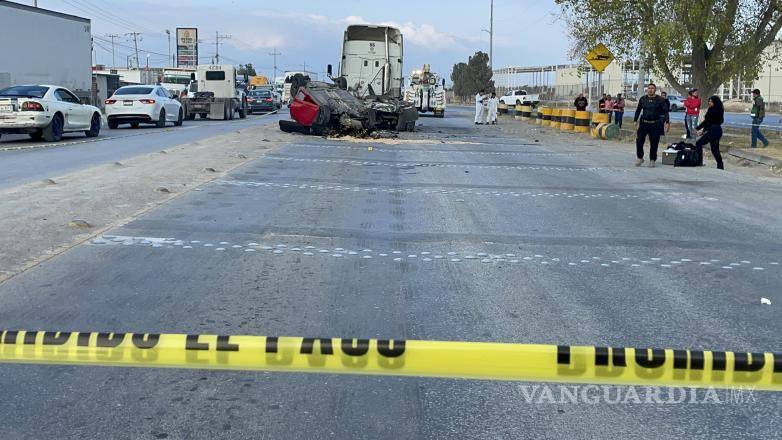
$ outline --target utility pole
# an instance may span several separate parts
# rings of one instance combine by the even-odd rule
[[[272,82],[274,82],[276,78],[277,68],[277,60],[276,62],[277,56],[283,55],[281,53],[277,52],[276,48],[274,48],[273,52],[268,54],[273,57],[273,75]]]
[[[139,32],[129,32],[131,33],[127,33],[124,35],[132,36],[134,42],[135,52],[136,68],[140,68],[139,64],[138,51],[139,53],[138,46],[138,38],[140,34]]]
[[[116,69],[115,54],[115,49],[114,42],[115,38],[119,38],[119,35],[115,34],[105,34],[106,37],[111,39],[112,59],[112,69]]]
[[[216,46],[215,63],[215,64],[219,64],[219,49],[220,41],[222,40],[229,39],[232,37],[229,35],[220,35],[218,31],[215,32],[216,36],[215,41]]]
[[[306,71],[307,67],[306,62],[305,62],[302,64],[303,68],[303,72],[306,73],[307,73],[307,69]]]

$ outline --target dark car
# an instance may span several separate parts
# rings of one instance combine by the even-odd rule
[[[247,99],[248,109],[250,113],[259,112],[271,112],[277,110],[277,106],[273,98],[272,92],[268,90],[253,90],[248,92]]]

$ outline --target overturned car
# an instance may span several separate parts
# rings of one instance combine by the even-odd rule
[[[332,67],[328,67],[329,77],[333,79],[333,83],[314,81],[301,74],[294,75],[291,81],[291,96],[290,113],[293,121],[280,121],[280,128],[284,131],[319,135],[338,134],[353,134],[362,135],[377,130],[413,131],[419,113],[412,103],[403,100],[401,90],[403,80],[402,73],[403,39],[400,30],[388,26],[354,25],[348,27],[344,35],[340,72],[337,77],[332,76]]]
[[[399,99],[380,96],[372,96],[360,98],[334,84],[314,81],[304,81],[304,85],[297,86],[294,78],[292,89],[296,88],[290,107],[291,121],[280,120],[280,127],[283,131],[317,135],[344,134],[364,135],[376,130],[413,131],[418,115],[417,109],[412,104]]]

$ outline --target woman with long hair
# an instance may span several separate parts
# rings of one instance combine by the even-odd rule
[[[716,95],[709,98],[708,103],[708,109],[704,119],[696,128],[699,134],[703,133],[701,137],[695,144],[701,158],[701,165],[703,165],[702,161],[703,153],[703,146],[709,142],[712,154],[717,164],[717,169],[725,169],[719,147],[719,142],[723,134],[722,127],[724,120],[724,107],[720,98]]]

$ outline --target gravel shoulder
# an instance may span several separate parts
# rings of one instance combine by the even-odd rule
[[[276,123],[249,128],[243,128],[231,133],[167,148],[155,153],[140,155],[124,161],[99,166],[37,182],[0,190],[0,250],[0,283],[109,229],[123,224],[150,210],[227,173],[231,170],[274,149],[282,138]]]

